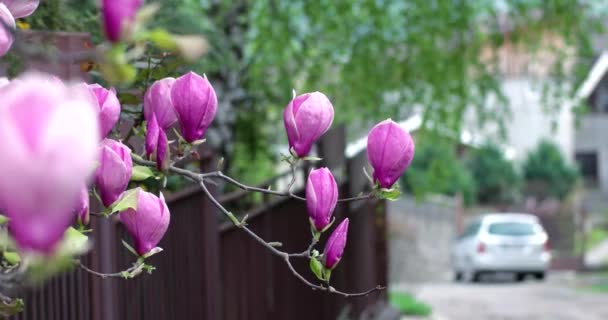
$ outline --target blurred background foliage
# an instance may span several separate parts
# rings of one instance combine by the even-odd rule
[[[497,145],[488,143],[472,151],[467,162],[467,166],[474,178],[477,189],[476,198],[479,203],[502,204],[514,203],[520,195],[522,185],[522,181],[520,175],[513,162],[506,159],[503,151]]]
[[[529,153],[523,165],[523,175],[527,183],[527,193],[541,199],[549,197],[554,197],[560,199],[564,199],[573,189],[579,179],[579,173],[578,169],[567,162],[557,146],[550,142],[545,141],[540,143],[535,150]]]
[[[402,178],[401,183],[407,191],[413,193],[419,199],[429,193],[435,193],[453,196],[457,194],[462,195],[465,205],[473,205],[476,201],[477,185],[472,173],[456,155],[453,142],[449,139],[439,137],[432,133],[426,132],[416,134],[416,153],[411,165],[407,172]]]
[[[331,98],[336,111],[336,123],[348,121],[350,138],[363,136],[374,122],[388,118],[405,119],[417,109],[422,110],[426,130],[446,129],[460,132],[465,113],[475,112],[479,125],[502,124],[509,119],[509,108],[499,86],[499,74],[493,71],[492,64],[479,61],[483,48],[496,48],[507,40],[505,27],[500,21],[509,21],[508,41],[520,42],[533,49],[546,31],[558,35],[575,50],[576,63],[575,72],[566,74],[561,65],[556,65],[552,83],[579,83],[591,60],[590,37],[601,28],[586,0],[407,0],[397,1],[375,0],[264,1],[226,0],[163,0],[157,16],[152,23],[174,32],[203,34],[209,42],[210,50],[207,56],[193,64],[175,64],[165,72],[174,76],[188,69],[207,74],[217,91],[221,103],[209,140],[225,157],[228,170],[248,183],[255,183],[274,173],[278,147],[286,144],[281,118],[282,110],[291,98],[291,92],[323,91]],[[406,185],[415,180],[419,190],[454,192],[453,187],[442,186],[439,180],[449,179],[464,187],[465,197],[474,198],[474,179],[482,175],[488,179],[477,182],[498,191],[500,195],[478,194],[479,199],[496,200],[509,195],[508,184],[517,182],[515,177],[488,177],[480,172],[464,174],[456,160],[454,141],[426,145],[418,140],[418,153]],[[49,0],[27,21],[33,29],[43,29],[91,32],[95,41],[101,40],[96,0]],[[486,102],[490,96],[498,99],[499,106],[490,108]],[[479,155],[473,160],[484,166],[490,164]],[[164,72],[156,72],[151,79],[162,76]],[[550,111],[560,104],[551,104]],[[497,156],[489,152],[487,157]]]

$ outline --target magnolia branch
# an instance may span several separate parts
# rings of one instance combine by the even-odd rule
[[[376,291],[385,289],[381,286],[377,286],[366,291],[357,293],[348,293],[337,290],[330,286],[317,285],[309,281],[295,269],[291,262],[290,258],[309,258],[312,250],[317,242],[314,238],[306,251],[300,253],[290,254],[280,250],[275,247],[274,243],[268,243],[248,227],[246,223],[246,216],[240,221],[217,200],[209,190],[204,182],[211,178],[220,178],[247,191],[259,192],[279,196],[291,197],[296,199],[305,200],[304,198],[295,195],[290,191],[295,181],[295,166],[292,164],[292,179],[286,192],[282,192],[248,186],[241,183],[225,175],[220,171],[216,171],[202,174],[193,172],[188,170],[171,166],[168,169],[170,172],[181,175],[199,184],[205,194],[216,208],[224,215],[238,228],[242,229],[257,242],[284,261],[296,278],[314,290],[318,290],[336,294],[346,297],[350,297],[365,296]],[[133,162],[138,164],[153,167],[157,166],[155,162],[144,160],[134,155]],[[354,197],[351,201],[364,199],[361,197]]]
[[[177,167],[172,165],[173,166],[169,166],[168,171],[185,177],[197,183],[201,179],[214,178],[221,179],[243,190],[273,195],[283,197],[290,197],[298,200],[305,201],[306,199],[293,193],[291,190],[295,182],[295,166],[292,166],[292,179],[288,186],[287,191],[280,191],[246,185],[229,176],[228,176],[221,171],[214,171],[206,173],[198,173],[185,169]],[[368,194],[336,200],[339,202],[347,202],[371,199],[375,196],[371,193]],[[156,163],[152,161],[144,160],[137,156],[133,156],[133,162],[140,165],[151,167],[155,167]]]
[[[79,260],[75,260],[74,263],[82,269],[87,272],[93,275],[97,276],[101,278],[120,278],[125,277],[125,275],[133,276],[137,273],[142,271],[144,266],[143,262],[139,261],[133,264],[133,266],[123,271],[112,273],[104,273],[93,270],[83,264]]]

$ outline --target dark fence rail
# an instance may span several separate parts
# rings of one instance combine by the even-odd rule
[[[166,251],[151,258],[151,263],[158,268],[150,275],[145,274],[131,280],[95,278],[79,269],[47,282],[42,288],[33,289],[25,294],[26,310],[14,319],[77,320],[88,319],[98,320],[113,319],[121,320],[192,319],[336,319],[341,313],[356,317],[373,306],[381,305],[386,299],[386,292],[375,292],[366,297],[348,299],[327,293],[314,291],[294,277],[282,260],[273,255],[239,229],[223,223],[216,210],[198,189],[194,188],[170,195],[167,199],[172,216],[168,232],[160,244]],[[335,213],[338,222],[347,216],[350,220],[349,239],[343,260],[332,275],[332,285],[344,291],[363,291],[378,285],[387,285],[387,265],[385,205],[382,201],[367,200],[354,203],[339,204]],[[268,241],[280,241],[286,251],[299,252],[305,249],[311,240],[305,203],[296,199],[265,196],[254,201],[245,193],[237,192],[220,197],[225,205],[232,208],[249,208],[250,217],[248,223],[251,229]],[[336,173],[342,196],[356,195],[367,187],[361,171],[366,162],[364,152],[351,160],[344,157],[344,128],[340,127],[327,133],[317,147],[319,155],[324,158],[323,165],[330,167]],[[135,258],[121,246],[120,239],[129,239],[116,219],[94,219],[94,251],[83,260],[87,265],[103,272],[114,272],[126,269]],[[300,181],[292,191],[301,194],[305,174],[310,168],[301,166],[297,172]],[[265,184],[278,188],[291,178],[284,175],[273,178]],[[294,262],[295,269],[308,276],[308,260]],[[217,163],[208,157],[200,164],[205,169],[211,169]],[[322,251],[323,242],[317,247]]]

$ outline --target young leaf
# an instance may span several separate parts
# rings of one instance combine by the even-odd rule
[[[132,172],[131,181],[142,181],[154,176],[154,172],[148,167],[142,166],[135,166],[132,168]]]
[[[132,189],[125,192],[111,207],[110,214],[124,211],[128,209],[132,209],[137,210],[137,205],[139,190],[137,189]]]
[[[8,262],[11,265],[15,265],[17,264],[22,260],[17,252],[5,252],[3,253],[4,257],[4,260]]]
[[[124,240],[122,240],[122,243],[125,248],[130,252],[134,254],[135,256],[139,257],[139,255],[132,246],[131,246]]]
[[[308,157],[304,157],[300,159],[302,160],[307,161],[319,161],[323,159],[318,157],[306,156]]]
[[[399,189],[395,188],[389,189],[382,188],[378,190],[378,197],[384,199],[386,199],[392,201],[396,201],[399,197],[401,193]]]
[[[310,261],[310,268],[313,273],[319,280],[324,281],[324,268],[320,261],[315,258],[311,258]]]

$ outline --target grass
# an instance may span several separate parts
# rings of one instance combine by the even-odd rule
[[[594,284],[589,287],[588,286],[588,290],[592,291],[592,292],[608,294],[608,283],[602,283],[600,284]]]
[[[420,316],[429,316],[432,312],[432,308],[427,304],[423,302],[419,301],[411,294],[406,292],[389,291],[389,299],[390,303],[400,311],[403,315]]]
[[[586,251],[596,246],[605,240],[608,240],[608,230],[603,228],[593,228],[587,233],[586,238]],[[580,240],[575,243],[576,250],[575,248],[576,253],[582,253],[582,244]]]

